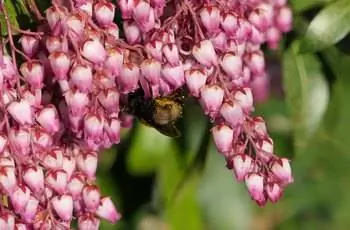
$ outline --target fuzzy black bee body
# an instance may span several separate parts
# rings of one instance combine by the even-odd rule
[[[176,123],[182,115],[183,108],[184,98],[181,91],[177,91],[170,95],[154,98],[145,99],[144,96],[143,90],[139,89],[134,93],[129,94],[128,99],[127,112],[135,116],[145,125],[153,127],[161,133],[167,136],[172,137],[178,137],[182,135],[176,126]]]

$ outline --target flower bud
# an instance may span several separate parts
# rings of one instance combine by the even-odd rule
[[[234,135],[233,129],[226,125],[222,124],[220,125],[218,125],[214,126],[212,130],[214,141],[219,152],[227,156],[232,149],[233,141],[233,133]]]
[[[237,91],[234,95],[234,99],[240,104],[243,110],[246,114],[249,114],[253,109],[253,95],[251,89],[247,87],[246,87],[241,90]]]
[[[156,22],[156,17],[154,9],[150,7],[149,3],[148,3],[144,1],[139,1],[134,9],[134,18],[138,26],[142,32],[146,33],[150,31],[155,28]]]
[[[218,33],[211,38],[211,40],[215,49],[220,50],[222,52],[226,51],[227,49],[227,37],[225,33],[221,31],[221,32]]]
[[[30,166],[26,168],[25,169],[23,173],[23,179],[24,181],[34,193],[39,195],[40,193],[41,195],[44,190],[44,176],[43,169],[39,166],[33,167],[35,166]]]
[[[63,161],[62,168],[67,174],[68,181],[70,179],[72,175],[76,168],[76,162],[75,157],[71,156],[63,156]]]
[[[73,66],[70,72],[70,75],[71,79],[70,79],[74,86],[76,86],[81,92],[86,93],[91,91],[92,87],[93,78],[92,73],[92,68],[88,65],[80,64],[76,64],[78,65]]]
[[[216,85],[206,85],[201,88],[200,93],[200,103],[205,112],[205,114],[209,114],[211,117],[216,115],[220,108],[223,102],[224,92],[224,91],[220,86]]]
[[[16,223],[15,225],[15,229],[18,230],[28,230],[27,225],[22,223]]]
[[[22,100],[19,102],[15,101],[10,104],[7,109],[10,115],[15,119],[18,124],[23,125],[29,125],[33,124],[33,116],[32,109],[28,102],[26,100]]]
[[[70,69],[71,62],[70,57],[66,54],[62,52],[53,52],[49,57],[50,64],[53,74],[54,72],[54,77],[58,80],[66,80],[68,76],[68,73]]]
[[[219,30],[220,20],[221,22],[220,14],[220,10],[215,6],[207,5],[203,7],[199,14],[200,18],[201,21],[208,33],[211,34],[215,33]]]
[[[133,10],[133,16],[134,20],[138,22],[142,22],[148,20],[148,19],[150,15],[151,7],[149,3],[145,1],[141,0],[142,1],[137,2],[134,9]]]
[[[264,206],[267,200],[267,199],[264,192],[264,180],[263,176],[257,173],[250,173],[245,179],[245,183],[250,195],[252,198],[252,199],[256,201],[259,206]]]
[[[266,31],[265,36],[266,40],[268,44],[268,47],[273,50],[278,49],[279,43],[279,42],[281,39],[282,35],[280,31],[275,27],[271,27]]]
[[[69,90],[65,95],[65,97],[70,113],[75,116],[80,116],[84,115],[87,111],[87,108],[89,104],[89,99],[88,94],[77,91],[73,91]]]
[[[122,19],[131,19],[133,11],[136,5],[135,0],[119,0],[118,3],[121,11],[122,17]]]
[[[225,120],[225,121],[229,123],[231,127],[235,127],[238,125],[242,124],[244,120],[244,116],[242,108],[240,105],[240,104],[232,102],[225,102],[222,106],[220,110],[220,113]]]
[[[293,13],[292,13],[291,9],[287,6],[283,6],[276,12],[275,19],[276,26],[280,31],[285,32],[289,32],[292,28]]]
[[[83,45],[82,46],[81,53],[86,59],[95,64],[99,64],[104,62],[106,58],[106,51],[104,48],[104,47],[98,39],[90,39],[86,41],[85,41]]]
[[[36,54],[38,50],[39,46],[39,40],[36,38],[32,36],[23,35],[20,39],[19,42],[21,43],[22,49],[26,55],[30,58],[33,58]]]
[[[251,53],[246,56],[246,60],[245,61],[247,64],[252,73],[256,75],[260,75],[264,74],[265,70],[265,62],[264,57],[262,52],[253,52],[255,53]]]
[[[78,221],[78,226],[79,230],[83,230],[87,229],[92,230],[97,230],[99,229],[100,221],[99,219],[88,213],[85,213],[81,216],[79,216]]]
[[[223,13],[222,16],[221,22],[221,26],[225,32],[228,37],[232,37],[235,33],[238,27],[238,21],[236,16],[230,13]]]
[[[148,55],[152,57],[158,61],[162,61],[162,52],[163,42],[158,40],[154,40],[147,43],[146,43],[145,47],[145,51],[146,51]]]
[[[150,84],[157,85],[159,84],[159,80],[161,75],[161,71],[162,67],[160,62],[154,59],[145,59],[141,64],[140,66],[141,74]]]
[[[105,132],[107,132],[108,137],[113,144],[118,144],[120,141],[120,136],[121,122],[117,119],[110,119],[112,120],[108,121],[104,124],[104,128]]]
[[[253,125],[253,130],[258,136],[259,137],[263,137],[267,136],[267,129],[266,124],[262,117],[255,117],[253,120],[252,127]]]
[[[113,89],[109,89],[105,90],[101,90],[97,97],[99,101],[103,107],[106,111],[111,112],[119,112],[119,104],[120,94],[117,90]]]
[[[176,89],[182,86],[185,82],[184,75],[184,71],[182,63],[181,63],[177,66],[172,66],[168,64],[164,65],[161,72],[164,80]]]
[[[20,215],[22,219],[25,223],[32,223],[35,216],[36,216],[39,205],[39,201],[35,198],[32,196],[31,195],[24,209],[20,214]]]
[[[12,128],[9,132],[9,143],[11,151],[12,152],[19,156],[25,156],[29,154],[31,150],[30,146],[31,138],[31,133],[29,129],[25,128],[16,128],[18,129]]]
[[[92,114],[87,114],[84,119],[84,134],[86,137],[87,138],[98,139],[102,136],[103,132],[104,121],[103,120],[100,116]]]
[[[266,193],[270,201],[274,203],[278,201],[281,197],[283,194],[283,190],[280,186],[279,184],[275,183],[268,183],[266,186]]]
[[[1,230],[14,229],[15,225],[15,216],[9,212],[7,211],[2,211],[1,215],[0,216],[0,222]]]
[[[17,93],[15,89],[6,89],[8,90],[3,90],[2,95],[0,95],[1,97],[1,102],[6,106],[12,102],[17,98]]]
[[[252,25],[245,19],[243,18],[239,18],[238,21],[238,26],[234,36],[238,43],[240,43],[246,41],[250,38],[252,29]]]
[[[81,129],[83,124],[83,120],[84,116],[82,115],[76,115],[78,116],[71,114],[73,113],[69,113],[68,115],[68,119],[71,131],[78,134],[78,132],[81,137],[81,131],[82,133]]]
[[[41,89],[43,86],[44,72],[44,68],[40,63],[39,61],[29,61],[31,62],[26,62],[21,65],[20,69],[21,73],[25,79],[33,89]]]
[[[11,202],[12,205],[16,213],[21,213],[24,208],[29,200],[30,196],[30,189],[27,187],[23,185],[18,185],[14,192],[10,194]]]
[[[59,34],[62,30],[62,26],[64,22],[65,21],[63,17],[67,13],[67,9],[63,7],[59,6],[53,6],[49,8],[48,8],[45,13],[46,13],[46,19],[53,34],[55,35]]]
[[[9,195],[13,193],[17,186],[17,183],[15,173],[15,168],[11,166],[3,166],[5,167],[0,167],[0,186],[6,193],[6,195]]]
[[[56,212],[59,217],[64,221],[68,221],[72,219],[73,213],[73,200],[71,196],[69,195],[62,195],[61,197],[57,196],[53,198],[51,200],[53,208]]]
[[[85,13],[90,17],[94,16],[93,15],[93,0],[84,0],[76,7],[80,10]]]
[[[265,33],[263,33],[257,29],[253,26],[252,29],[252,31],[250,35],[250,40],[251,44],[258,46],[260,49],[260,44],[264,43],[265,41]]]
[[[117,81],[119,85],[121,92],[126,93],[134,92],[138,87],[138,84],[140,76],[140,71],[139,67],[136,64],[132,63],[124,63],[122,67],[121,72],[119,77],[117,77]]]
[[[264,139],[260,140],[256,143],[258,151],[256,153],[259,158],[266,163],[268,163],[274,155],[273,152],[273,142],[271,138]]]
[[[53,105],[48,105],[39,112],[37,113],[36,118],[36,119],[41,126],[46,131],[51,134],[57,133],[60,129],[60,121],[59,119],[57,110],[55,106]]]
[[[163,46],[162,50],[165,57],[169,64],[173,66],[177,66],[178,65],[180,60],[179,51],[177,45],[173,43],[171,43]]]
[[[232,53],[227,53],[223,55],[220,61],[220,65],[221,67],[225,72],[228,76],[235,78],[239,77],[242,74],[243,62],[241,57],[237,56]]]
[[[100,202],[100,192],[98,188],[96,186],[92,185],[89,185],[85,186],[82,192],[83,199],[85,206],[85,207],[88,211],[93,213],[96,212]]]
[[[185,72],[185,79],[187,87],[188,88],[191,95],[195,97],[199,97],[200,95],[200,90],[206,83],[207,77],[208,77],[204,71],[200,69],[190,69]]]
[[[42,90],[40,89],[36,89],[35,92],[32,92],[32,91],[28,89],[24,89],[24,90],[21,95],[25,102],[26,101],[27,101],[31,107],[37,108],[41,106],[41,105],[45,103],[42,100]]]
[[[194,45],[192,50],[192,54],[196,60],[198,62],[203,65],[207,67],[212,67],[212,66],[217,64],[217,56],[214,49],[212,42],[209,40],[203,40],[198,44]]]
[[[5,79],[13,79],[16,74],[16,68],[18,67],[15,67],[11,59],[8,55],[4,55],[2,58],[3,62],[1,66],[0,64],[1,71]]]
[[[59,52],[63,51],[62,46],[63,48],[63,42],[61,38],[56,36],[48,36],[45,41],[45,45],[47,49],[50,54],[54,52]]]
[[[115,8],[114,4],[111,3],[106,1],[99,1],[101,2],[97,2],[94,6],[94,15],[97,22],[100,26],[105,27],[109,25],[113,22],[115,13]]]
[[[257,29],[261,31],[265,31],[271,25],[272,21],[273,10],[272,5],[264,4],[267,7],[263,7],[266,9],[259,8],[259,7],[252,11],[250,13],[248,17],[249,22],[253,24]]]
[[[244,54],[245,54],[247,46],[246,42],[242,42],[238,43],[237,41],[233,40],[229,40],[227,44],[227,49],[228,51],[233,53],[238,56],[242,57],[243,55]]]
[[[45,181],[46,183],[49,187],[50,188],[59,194],[64,194],[66,190],[67,184],[68,183],[67,174],[64,170],[60,169],[58,170],[51,170],[46,173]]]
[[[113,76],[114,77],[119,75],[121,71],[123,65],[124,59],[124,52],[121,48],[115,47],[107,50],[107,55],[106,60],[104,63],[104,67],[107,72],[110,72]]]
[[[80,153],[77,157],[77,165],[80,170],[89,178],[87,179],[94,179],[96,175],[97,164],[98,162],[97,154],[94,152],[90,152],[88,153]]]
[[[43,166],[48,169],[61,169],[63,164],[63,149],[59,147],[55,147],[55,148],[45,154],[42,161]]]
[[[253,168],[254,165],[253,160],[249,155],[243,154],[238,154],[233,157],[233,170],[235,174],[237,181],[239,181],[239,182],[244,180],[246,175],[248,175],[248,173],[252,172]]]
[[[123,27],[125,35],[127,42],[131,45],[133,45],[139,42],[140,42],[141,38],[141,32],[139,28],[135,22],[131,22],[125,21],[123,23]]]
[[[83,213],[83,207],[84,209],[83,204],[83,203],[82,199],[78,200],[74,200],[73,203],[73,209],[75,213]]]
[[[103,197],[105,198],[101,198],[100,207],[99,205],[97,212],[96,210],[96,214],[100,217],[109,221],[109,222],[114,223],[117,221],[121,218],[121,216],[116,209],[110,197]]]
[[[286,185],[294,182],[294,177],[293,179],[291,167],[288,159],[284,158],[280,158],[282,159],[278,159],[273,162],[271,168],[272,173],[281,181],[282,185]]]
[[[83,188],[85,184],[85,179],[84,175],[80,172],[78,172],[73,174],[70,180],[67,188],[68,192],[73,198],[75,200],[79,199],[81,195]]]
[[[84,30],[86,25],[86,21],[84,17],[81,12],[77,12],[79,13],[74,13],[68,17],[66,21],[67,27],[69,31],[69,34],[72,38],[77,40],[80,41],[83,36]]]

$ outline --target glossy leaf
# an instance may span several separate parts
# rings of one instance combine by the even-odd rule
[[[278,213],[284,210],[285,217],[294,220],[294,222],[286,222],[279,227],[282,229],[289,229],[290,224],[297,224],[299,229],[311,229],[310,224],[322,221],[323,229],[346,229],[349,223],[348,215],[350,200],[348,194],[350,187],[348,181],[350,158],[349,150],[350,148],[350,137],[349,133],[350,127],[349,119],[350,115],[350,108],[349,104],[350,98],[350,79],[348,75],[348,71],[350,67],[350,57],[342,54],[333,48],[323,52],[322,55],[329,66],[336,79],[332,87],[332,96],[326,113],[322,123],[316,134],[309,141],[306,148],[302,150],[302,156],[293,160],[292,165],[295,176],[295,183],[287,190],[282,202],[284,206]],[[309,219],[304,219],[300,220],[298,217],[307,215]]]
[[[283,69],[284,87],[286,95],[286,100],[290,115],[290,116],[294,131],[295,146],[298,148],[305,146],[309,137],[315,132],[326,110],[329,99],[329,91],[328,86],[321,68],[320,62],[314,54],[296,54],[297,47],[296,43],[284,54],[283,61]]]
[[[301,0],[291,0],[290,3],[292,6],[294,12],[301,12],[317,6],[321,6],[327,4],[327,3],[335,1],[336,0],[307,0],[309,1]]]
[[[17,14],[15,5],[13,1],[4,1],[4,5],[7,11],[9,19],[9,21],[11,24],[13,26],[18,28],[19,26],[17,19]],[[2,36],[6,36],[8,34],[6,21],[3,13],[1,13],[0,16],[1,34]],[[12,34],[16,34],[16,32],[12,30]]]
[[[178,148],[173,148],[171,152],[167,156],[167,157],[157,172],[157,191],[158,197],[155,197],[155,204],[161,204],[164,216],[166,221],[172,229],[195,230],[200,230],[204,229],[199,206],[197,200],[196,194],[198,183],[198,175],[192,175],[188,180],[184,187],[174,200],[174,194],[176,191],[177,186],[182,177],[182,172],[181,167],[177,160],[178,151],[173,151]]]
[[[145,174],[153,172],[157,168],[163,157],[171,151],[172,145],[172,138],[165,136],[154,129],[141,124],[139,124],[136,128],[135,134],[130,147],[127,158],[127,166],[129,171],[134,174]]]
[[[252,208],[254,204],[251,200],[248,193],[245,188],[244,183],[237,183],[232,172],[225,167],[225,159],[217,152],[213,142],[211,145],[208,156],[207,165],[198,190],[198,195],[201,207],[203,211],[203,215],[210,229],[214,230],[217,229],[223,230],[242,229],[249,229],[252,220],[253,210]]]
[[[324,49],[338,42],[342,39],[349,33],[350,29],[350,2],[347,0],[341,0],[333,3],[327,6],[320,11],[311,22],[307,30],[305,37],[302,41],[300,48],[300,52],[312,52]]]

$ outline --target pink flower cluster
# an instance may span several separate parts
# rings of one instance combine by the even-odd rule
[[[130,126],[130,116],[121,112],[121,105],[128,94],[141,87],[147,97],[153,98],[170,94],[179,88],[187,87],[190,95],[198,99],[204,111],[214,123],[212,131],[217,148],[225,157],[228,168],[233,169],[238,181],[244,181],[252,198],[261,206],[269,199],[274,202],[279,199],[285,186],[293,181],[289,161],[274,155],[272,142],[267,133],[263,118],[253,118],[249,115],[253,110],[252,82],[265,76],[265,64],[261,46],[265,42],[269,47],[276,48],[283,32],[291,30],[292,14],[285,0],[182,0],[118,0],[116,5],[106,0],[80,0],[64,1],[56,0],[46,12],[46,22],[39,26],[37,32],[22,31],[20,42],[21,49],[15,47],[9,28],[10,56],[1,49],[0,58],[0,137],[0,192],[3,198],[0,211],[0,226],[21,229],[69,229],[73,218],[77,218],[80,229],[98,229],[100,217],[115,223],[120,216],[109,197],[102,197],[94,179],[98,162],[98,152],[120,142],[120,128]],[[116,12],[120,12],[122,19],[122,31],[114,21]],[[24,60],[21,64],[16,64],[20,57]],[[6,9],[2,4],[1,9],[6,15]]]

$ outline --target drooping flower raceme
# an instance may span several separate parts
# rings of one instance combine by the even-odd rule
[[[276,203],[287,184],[294,182],[289,161],[274,154],[272,139],[268,135],[264,120],[260,117],[250,117],[254,108],[252,82],[265,78],[265,60],[260,46],[266,42],[270,48],[277,48],[282,33],[291,30],[292,13],[284,0],[278,1],[256,0],[252,1],[152,0],[119,0],[115,3],[105,0],[71,0],[67,4],[56,0],[46,11],[46,22],[38,27],[36,32],[21,31],[20,51],[15,46],[9,29],[10,56],[2,51],[0,57],[0,113],[2,120],[0,128],[0,186],[3,199],[0,220],[0,226],[41,229],[69,229],[72,219],[76,217],[80,229],[98,229],[101,217],[114,223],[121,217],[110,198],[102,195],[95,183],[99,152],[120,142],[120,129],[130,127],[132,121],[129,115],[123,113],[121,107],[122,98],[141,87],[148,98],[168,95],[180,88],[187,87],[190,96],[196,98],[213,123],[212,131],[214,142],[238,181],[245,181],[249,194],[261,206],[269,200]],[[121,12],[122,29],[114,22],[116,12]],[[17,64],[19,54],[24,61],[21,65]],[[3,14],[8,12],[1,4]]]

